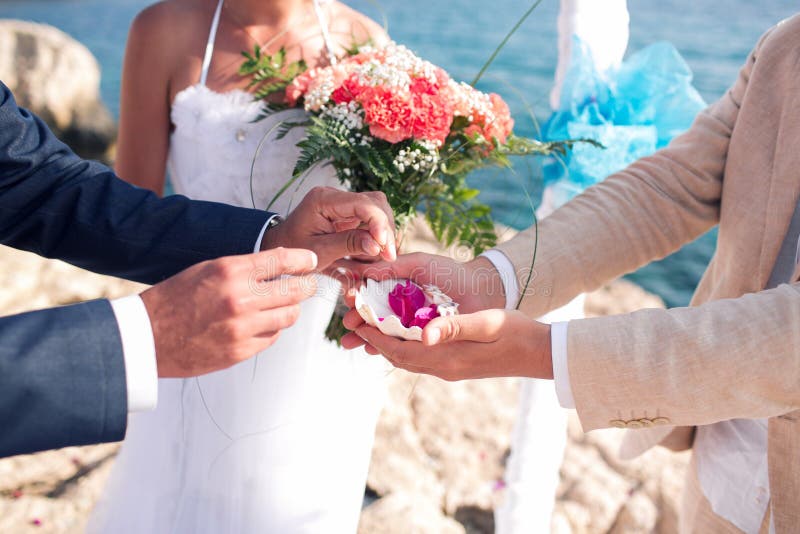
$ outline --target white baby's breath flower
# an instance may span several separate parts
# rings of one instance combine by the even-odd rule
[[[354,101],[346,103],[342,103],[334,106],[328,107],[321,112],[320,116],[340,122],[349,130],[356,131],[363,129],[364,125],[363,109]],[[348,140],[352,144],[356,144],[356,137],[360,137],[361,133],[356,133]]]
[[[431,63],[420,58],[404,46],[391,43],[381,49],[380,58],[372,59],[358,66],[355,70],[361,84],[373,86],[382,85],[397,91],[407,91],[413,78],[424,78],[432,83],[436,83],[436,67]]]
[[[491,101],[490,96],[486,93],[477,90],[463,82],[457,82],[449,80],[450,91],[453,96],[454,104],[454,114],[457,116],[465,116],[471,124],[475,121],[475,113],[484,118],[487,124],[494,122],[495,118]]]
[[[405,172],[409,168],[419,172],[428,172],[436,169],[439,164],[439,157],[438,148],[441,143],[425,140],[421,140],[416,143],[423,149],[417,148],[407,150],[402,148],[398,153],[393,162],[396,169],[401,173]]]
[[[311,88],[304,94],[304,106],[307,111],[318,111],[327,109],[326,105],[335,89],[333,73],[330,69],[322,69],[317,76]]]

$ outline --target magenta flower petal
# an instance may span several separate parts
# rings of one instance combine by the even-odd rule
[[[393,312],[400,318],[401,322],[405,327],[409,327],[414,320],[416,311],[423,307],[425,303],[425,295],[421,289],[409,280],[404,284],[397,284],[388,296],[388,302]]]
[[[406,286],[404,289],[404,294],[406,294],[411,302],[411,303],[415,309],[419,309],[425,305],[426,298],[424,293],[422,289],[415,284],[413,284],[410,280],[406,282]]]
[[[412,318],[413,320],[413,314],[414,310],[409,306],[407,300],[402,295],[402,290],[397,288],[403,288],[399,283],[394,290],[389,294],[388,298],[389,304],[394,314],[400,318],[401,323],[406,327]]]
[[[438,310],[434,307],[422,307],[415,312],[414,320],[411,321],[410,326],[418,326],[423,329],[431,320],[439,316]]]
[[[393,290],[389,293],[388,298],[388,302],[393,313],[399,317],[403,318],[404,306],[405,302],[402,296],[402,284],[397,284]]]

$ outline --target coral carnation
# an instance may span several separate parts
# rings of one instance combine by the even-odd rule
[[[490,96],[490,101],[492,106],[493,120],[484,127],[489,138],[496,138],[500,144],[504,144],[513,130],[514,122],[511,116],[509,108],[505,101],[498,95],[493,92]]]
[[[436,94],[423,93],[413,94],[414,110],[412,129],[413,138],[423,139],[443,144],[449,134],[453,119],[453,108],[449,101],[437,92]]]
[[[317,69],[311,69],[297,76],[287,87],[285,93],[285,100],[288,105],[294,107],[302,96],[303,97],[308,89],[311,82],[317,73]]]
[[[412,137],[413,116],[410,99],[406,96],[397,93],[384,87],[379,86],[367,88],[356,98],[364,109],[365,120],[370,127],[370,133],[376,137],[392,143],[397,143]]]
[[[413,78],[410,85],[410,90],[412,94],[417,95],[425,94],[429,95],[433,95],[438,93],[438,87],[432,82],[425,78]]]
[[[331,99],[337,104],[348,103],[356,98],[364,89],[360,84],[356,75],[351,75],[346,79],[345,79],[339,87],[332,92]]]

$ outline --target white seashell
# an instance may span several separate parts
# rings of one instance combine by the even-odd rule
[[[422,328],[415,326],[408,328],[403,325],[399,317],[394,314],[388,302],[388,296],[397,285],[406,283],[406,279],[395,279],[378,282],[369,278],[356,294],[355,303],[356,309],[365,322],[371,326],[378,328],[383,334],[407,340],[421,341]],[[422,287],[426,297],[426,305],[436,305],[440,316],[451,316],[456,315],[458,305],[437,287],[432,285]],[[383,320],[379,320],[382,316]]]
[[[459,305],[453,302],[437,304],[437,311],[440,316],[445,317],[454,316],[458,314],[457,309]]]
[[[423,286],[423,290],[430,299],[433,304],[455,304],[450,297],[443,292],[436,286],[428,284]]]
[[[453,301],[449,296],[436,286],[432,285],[424,285],[423,290],[431,303],[437,306],[437,312],[443,317],[454,316],[458,314],[458,304]]]

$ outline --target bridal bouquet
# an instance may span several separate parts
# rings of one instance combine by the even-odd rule
[[[489,207],[475,200],[479,191],[466,186],[466,176],[474,170],[491,165],[509,166],[508,156],[539,154],[564,153],[571,142],[542,142],[515,136],[508,106],[499,95],[484,93],[465,83],[456,82],[442,69],[420,58],[404,46],[392,43],[380,48],[365,46],[353,50],[351,54],[334,65],[307,70],[297,64],[281,65],[283,54],[278,58],[246,55],[248,61],[241,72],[254,76],[253,81],[257,85],[258,64],[272,65],[275,73],[289,72],[298,74],[281,84],[269,83],[266,88],[285,89],[285,106],[304,108],[308,113],[307,121],[284,123],[282,134],[295,127],[306,127],[306,138],[297,145],[302,149],[292,177],[280,191],[279,196],[316,164],[329,164],[333,166],[341,183],[352,191],[384,191],[400,229],[422,208],[437,238],[449,246],[457,241],[469,245],[476,254],[494,245],[496,238]],[[274,104],[266,104],[265,115],[280,108]]]
[[[351,191],[383,191],[393,210],[398,227],[402,229],[421,207],[436,237],[448,247],[458,241],[478,253],[494,245],[496,237],[489,207],[475,199],[480,191],[466,186],[467,175],[476,169],[492,165],[510,166],[509,156],[564,154],[574,141],[546,142],[515,136],[509,108],[500,95],[484,93],[465,83],[455,81],[441,68],[419,57],[402,45],[391,43],[382,47],[364,46],[353,49],[350,55],[329,66],[308,69],[301,63],[285,64],[283,51],[273,56],[248,53],[239,73],[252,77],[251,84],[262,99],[283,90],[285,100],[277,105],[266,100],[263,117],[283,107],[303,107],[307,112],[307,120],[283,123],[278,136],[284,136],[292,128],[305,127],[305,138],[297,144],[301,151],[292,176],[272,202],[316,165],[331,164],[341,183]]]

